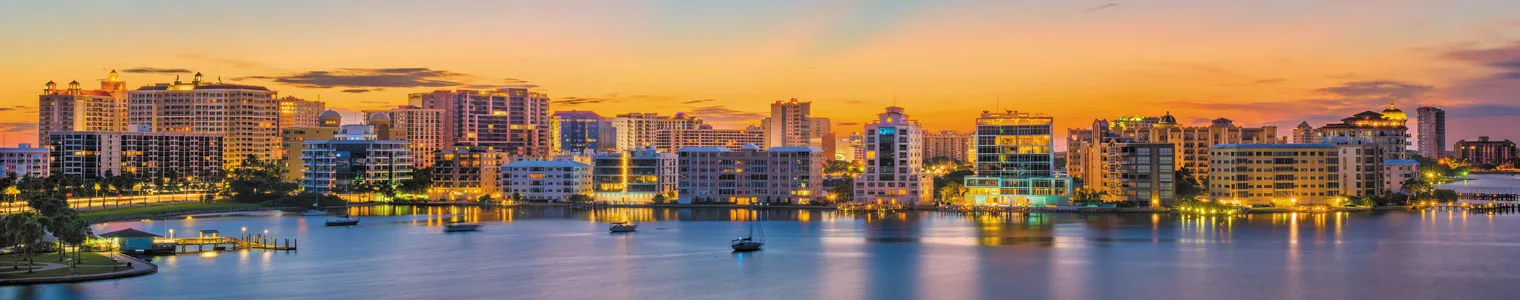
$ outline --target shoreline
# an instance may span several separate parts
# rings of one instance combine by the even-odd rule
[[[29,278],[0,279],[0,286],[45,284],[71,283],[109,280],[141,276],[155,273],[159,270],[157,265],[130,256],[112,252],[104,254],[120,261],[132,263],[132,268],[126,270],[104,273],[83,275]]]

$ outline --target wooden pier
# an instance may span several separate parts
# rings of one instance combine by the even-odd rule
[[[204,252],[209,245],[212,251],[225,250],[255,249],[292,251],[298,248],[298,239],[282,239],[255,234],[246,234],[240,237],[205,236],[192,238],[175,238],[175,253]]]

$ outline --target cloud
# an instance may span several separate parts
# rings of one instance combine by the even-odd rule
[[[1281,83],[1286,81],[1286,79],[1282,78],[1272,78],[1268,79],[1262,79],[1254,81],[1253,83],[1258,84],[1272,84]]]
[[[182,68],[166,68],[144,67],[137,67],[135,68],[129,68],[120,70],[120,72],[127,73],[157,74],[167,74],[190,73],[194,71]]]
[[[1499,47],[1479,48],[1466,47],[1462,48],[1449,49],[1436,55],[1440,58],[1465,63],[1491,72],[1478,77],[1467,78],[1454,83],[1447,90],[1446,97],[1481,103],[1506,103],[1515,102],[1520,94],[1520,40]]]
[[[1107,9],[1112,8],[1119,6],[1119,4],[1117,3],[1108,3],[1099,6],[1093,7],[1088,8],[1083,10],[1083,12],[1093,12]]]
[[[1425,98],[1434,90],[1434,86],[1416,84],[1387,80],[1378,80],[1374,81],[1357,81],[1347,82],[1338,86],[1315,89],[1314,91],[1326,94],[1340,98],[1381,100],[1381,102],[1400,102],[1410,100],[1419,100]]]
[[[373,90],[365,89],[345,89],[340,92],[349,93],[365,93],[370,92]]]
[[[571,97],[563,97],[557,99],[551,100],[553,104],[572,106],[588,104],[597,104],[611,101],[611,99],[603,98],[593,98]]]
[[[696,107],[691,110],[691,115],[695,116],[704,120],[721,123],[732,123],[757,121],[766,116],[760,113],[754,112],[742,111],[728,108],[725,106],[717,105],[719,106],[710,106]]]
[[[21,105],[15,105],[17,106],[7,107],[0,107],[0,112],[8,111],[23,110],[28,110],[30,107],[25,106]]]
[[[666,96],[639,94],[633,94],[611,93],[606,95],[591,97],[562,97],[556,99],[551,103],[568,106],[573,106],[589,104],[633,102],[650,105],[675,102],[678,98]]]
[[[713,99],[698,99],[700,100],[696,100],[684,101],[680,103],[682,104],[693,104],[716,101]]]
[[[848,126],[858,126],[862,124],[863,123],[855,122],[842,122],[833,124],[835,126],[841,126],[839,127]]]
[[[354,68],[340,68],[335,70],[312,71],[281,76],[254,76],[238,78],[233,80],[258,79],[271,80],[275,82],[296,87],[311,88],[335,88],[340,87],[363,88],[405,88],[428,87],[451,87],[464,85],[460,82],[473,76],[442,70],[435,70],[427,68],[392,68],[376,69]]]
[[[501,80],[503,84],[474,84],[462,86],[468,89],[491,90],[494,90],[506,88],[535,88],[539,86],[523,80],[514,78],[505,78]]]
[[[5,123],[0,123],[0,132],[11,132],[32,131],[38,129],[38,124],[34,122],[9,122]]]

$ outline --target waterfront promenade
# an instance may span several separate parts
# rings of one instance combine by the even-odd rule
[[[17,285],[77,282],[124,278],[144,275],[158,272],[158,266],[133,257],[117,253],[98,253],[113,260],[117,263],[107,264],[81,264],[75,267],[81,269],[112,268],[110,271],[90,274],[71,274],[62,270],[69,267],[64,263],[40,261],[35,262],[36,267],[29,273],[26,269],[0,272],[0,285]],[[62,273],[57,276],[29,277],[18,277],[33,274]]]

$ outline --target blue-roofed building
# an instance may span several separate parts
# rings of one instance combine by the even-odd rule
[[[503,195],[518,201],[543,202],[569,202],[572,196],[579,195],[589,196],[592,192],[592,169],[591,165],[573,161],[557,161],[526,160],[509,163],[501,167],[501,191]]]

